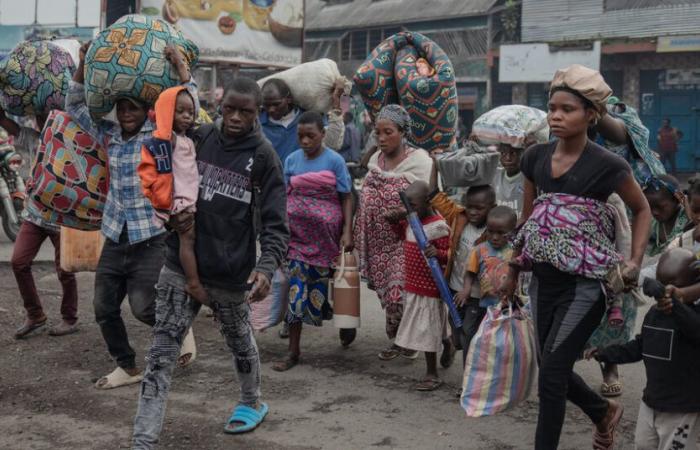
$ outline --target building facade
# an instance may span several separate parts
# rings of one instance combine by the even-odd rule
[[[522,45],[547,44],[552,55],[559,51],[588,52],[595,43],[599,43],[598,66],[616,95],[638,110],[643,121],[650,130],[650,145],[656,149],[658,129],[663,119],[669,118],[673,126],[682,131],[678,159],[679,170],[689,172],[700,171],[700,0],[522,0],[521,37]],[[495,89],[511,89],[511,101],[542,107],[546,104],[547,83],[539,82],[495,84]]]
[[[450,57],[456,73],[461,119],[468,129],[474,118],[490,108],[492,79],[488,59],[490,44],[501,37],[503,33],[499,18],[505,7],[506,0],[307,0],[304,48],[304,60],[309,61],[321,58],[330,58],[337,62],[341,73],[350,78],[372,50],[385,39],[400,31],[420,32],[435,41]]]

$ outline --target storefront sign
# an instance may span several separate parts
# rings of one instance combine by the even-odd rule
[[[667,36],[659,37],[657,43],[657,52],[677,52],[700,51],[700,35],[688,35],[684,36]]]
[[[548,44],[535,44],[501,45],[500,50],[499,73],[499,82],[550,82],[556,70],[575,64],[580,64],[598,70],[600,66],[601,44],[597,40],[589,50],[568,50],[564,49],[553,51]]]
[[[665,84],[670,85],[696,85],[700,84],[700,69],[670,69],[666,71]]]

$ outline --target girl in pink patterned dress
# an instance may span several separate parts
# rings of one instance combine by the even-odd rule
[[[275,371],[287,371],[299,363],[302,323],[321,327],[323,320],[332,318],[332,309],[328,302],[328,280],[332,272],[331,268],[342,250],[349,251],[353,248],[351,179],[343,158],[337,153],[323,146],[324,129],[322,117],[316,112],[304,112],[298,121],[298,136],[301,148],[288,156],[284,165],[284,175],[288,187],[287,210],[291,235],[287,257],[290,276],[289,305],[286,320],[289,325],[289,352],[286,358],[272,366]]]

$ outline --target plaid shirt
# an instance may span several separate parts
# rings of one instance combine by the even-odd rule
[[[143,143],[152,136],[154,125],[150,120],[146,120],[139,133],[124,142],[119,124],[106,121],[93,122],[85,102],[84,85],[71,81],[65,104],[66,110],[77,124],[97,140],[106,143],[108,151],[109,169],[109,189],[102,217],[102,233],[109,239],[117,243],[125,225],[127,227],[129,243],[134,244],[164,233],[165,229],[154,220],[154,210],[150,202],[143,194],[142,187],[137,168],[141,160],[141,151]]]

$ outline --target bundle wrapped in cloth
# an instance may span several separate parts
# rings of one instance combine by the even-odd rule
[[[28,195],[27,207],[30,212],[48,222],[82,230],[98,230],[100,226],[109,185],[106,147],[101,143],[96,141],[76,124],[67,113],[55,110],[50,113],[42,133]]]
[[[184,61],[192,68],[196,63],[199,53],[197,46],[182,36],[182,34],[165,21],[140,15],[127,15],[99,33],[90,46],[85,59],[85,79],[86,101],[91,114],[95,119],[100,118],[110,112],[119,98],[126,97],[138,100],[148,105],[152,105],[163,90],[180,83],[176,70],[165,58],[164,51],[167,44],[172,44],[182,53]]]
[[[43,114],[47,114],[51,109],[63,109],[68,85],[76,66],[72,56],[63,46],[55,44],[50,41],[21,42],[9,55],[0,62],[0,86],[2,93],[0,97],[3,109],[10,114],[19,116]]]
[[[325,58],[302,64],[259,80],[258,83],[261,88],[270,79],[280,79],[288,85],[295,103],[304,110],[315,111],[321,113],[327,113],[332,107],[332,94],[338,80],[342,80],[345,85],[345,94],[349,96],[351,85],[348,80],[342,77],[335,62]]]
[[[427,150],[441,148],[446,149],[451,145],[456,133],[458,110],[456,84],[453,67],[446,53],[434,42],[419,33],[407,32],[400,32],[381,43],[360,67],[354,77],[354,81],[370,114],[374,118],[385,105],[394,103],[402,105],[410,114],[412,121],[412,132],[406,136],[412,143]]]
[[[472,127],[472,133],[482,145],[493,145],[506,144],[516,148],[524,148],[530,144],[547,142],[549,135],[549,127],[547,121],[547,113],[538,109],[521,105],[504,105],[493,109],[485,113],[475,120]]]

